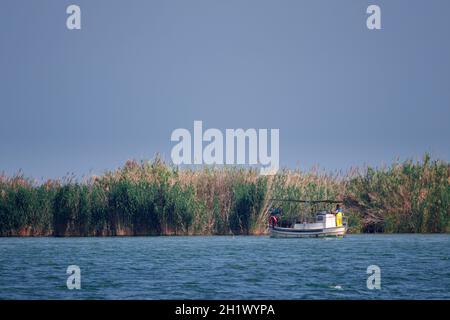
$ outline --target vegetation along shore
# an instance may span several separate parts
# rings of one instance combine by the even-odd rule
[[[306,172],[285,169],[272,176],[261,176],[257,169],[227,168],[204,168],[200,170],[180,169],[167,165],[157,157],[154,161],[129,161],[121,168],[81,182],[71,177],[39,183],[20,174],[10,177],[0,174],[0,236],[63,236],[170,235],[257,235],[267,233],[268,210],[273,198],[320,199],[343,199],[344,210],[350,221],[350,232],[425,233],[450,232],[450,162],[432,159],[426,154],[421,161],[406,161],[383,168],[354,169],[344,174],[323,172],[317,169]],[[301,203],[280,203],[285,219],[295,219],[298,212],[312,209]],[[329,209],[315,206],[314,210]]]

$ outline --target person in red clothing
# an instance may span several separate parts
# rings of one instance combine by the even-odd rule
[[[278,221],[276,216],[274,216],[272,215],[269,219],[269,225],[273,227],[277,226]]]

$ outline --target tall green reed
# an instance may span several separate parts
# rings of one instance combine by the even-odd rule
[[[327,205],[322,204],[314,206],[291,202],[277,202],[272,200],[289,198],[310,200],[339,199],[344,200],[344,212],[350,219],[350,232],[450,232],[450,168],[448,162],[433,160],[426,154],[422,161],[406,161],[382,168],[369,168],[355,170],[342,174],[327,173],[316,169],[306,172],[295,170],[281,170],[276,176],[260,176],[256,170],[230,167],[220,168],[206,167],[198,170],[180,169],[167,165],[158,157],[152,161],[128,161],[123,167],[80,182],[71,177],[39,184],[19,174],[12,177],[0,175],[0,236],[23,235],[88,236],[133,235],[256,234],[266,233],[270,206],[279,206],[283,211],[283,220],[287,223],[292,223],[318,211],[332,209]]]

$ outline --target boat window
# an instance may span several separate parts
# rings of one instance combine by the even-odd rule
[[[317,221],[323,221],[323,215],[319,215],[318,217],[317,215]]]

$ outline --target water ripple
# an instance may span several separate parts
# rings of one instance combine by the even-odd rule
[[[450,299],[450,235],[350,235],[342,239],[271,239],[266,237],[155,237],[93,238],[0,238],[0,299],[7,299]],[[68,290],[66,286],[66,267],[72,264],[79,265],[82,271],[82,290]],[[366,286],[368,266],[374,264],[381,268],[381,290],[369,290]]]

